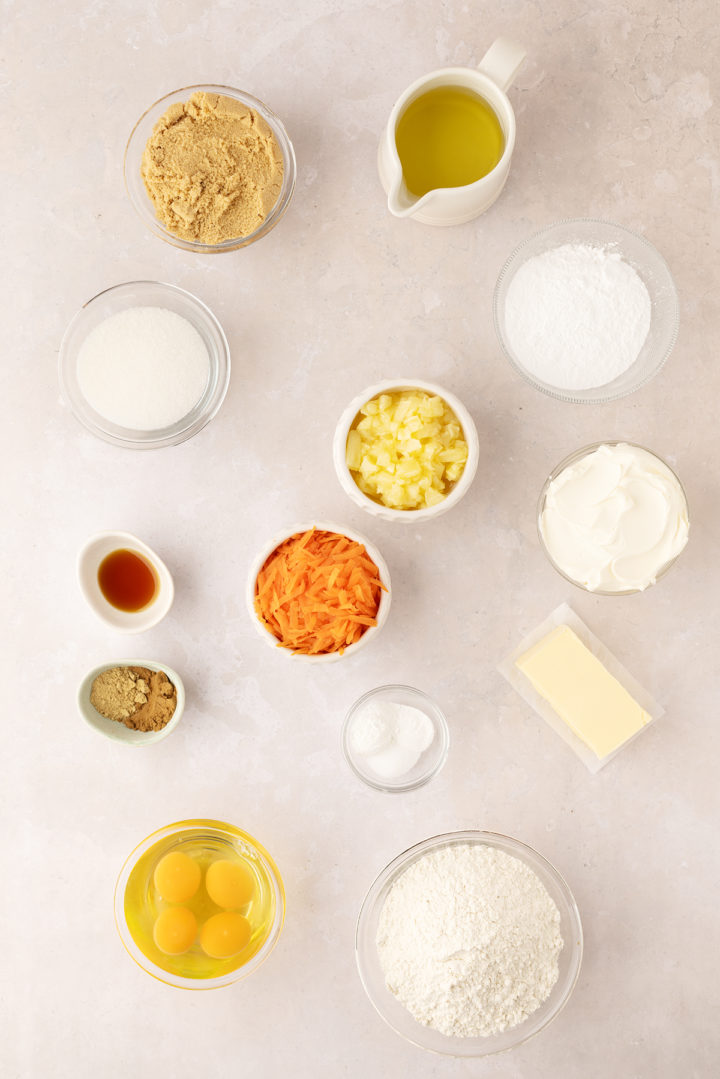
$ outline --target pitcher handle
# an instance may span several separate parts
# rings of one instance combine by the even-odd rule
[[[479,71],[493,80],[504,93],[512,83],[526,55],[526,50],[517,43],[507,38],[498,38],[489,48],[478,66]]]

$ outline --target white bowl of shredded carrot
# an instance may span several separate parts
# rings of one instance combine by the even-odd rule
[[[368,387],[350,402],[337,424],[333,442],[333,461],[339,482],[352,501],[374,516],[390,521],[413,523],[445,514],[465,496],[476,474],[479,458],[479,440],[473,418],[457,396],[431,381],[397,379],[383,381]]]
[[[318,522],[297,526],[280,534],[266,544],[253,562],[248,579],[246,599],[249,611],[259,634],[271,645],[286,653],[315,663],[336,661],[357,651],[377,635],[388,616],[391,596],[389,571],[381,554],[373,544],[353,529]]]

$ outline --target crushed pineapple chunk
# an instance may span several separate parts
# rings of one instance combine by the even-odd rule
[[[363,405],[349,433],[346,446],[346,461],[360,490],[374,500],[394,509],[413,510],[435,505],[442,501],[463,473],[469,450],[461,426],[455,414],[441,397],[418,390],[404,390],[380,395]]]
[[[348,467],[354,470],[360,469],[362,464],[362,438],[356,430],[351,430],[348,435],[346,451]]]

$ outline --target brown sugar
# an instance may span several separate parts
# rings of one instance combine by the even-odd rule
[[[254,109],[231,97],[200,91],[192,94],[188,101],[171,105],[156,124],[143,152],[141,174],[158,219],[169,231],[186,240],[206,244],[215,244],[249,235],[261,225],[277,201],[283,182],[283,156],[272,129]]]
[[[130,729],[145,732],[160,730],[171,720],[177,704],[177,690],[163,671],[152,671],[143,667],[126,666],[107,669],[95,678],[91,688],[90,703],[105,718],[122,723]]]

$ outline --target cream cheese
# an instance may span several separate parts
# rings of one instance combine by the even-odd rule
[[[648,451],[632,444],[605,444],[570,464],[548,485],[539,520],[540,532],[550,558],[565,575],[590,591],[618,592],[643,590],[655,582],[660,571],[680,553],[687,543],[689,526],[687,505],[683,490],[677,478],[664,462]]]

